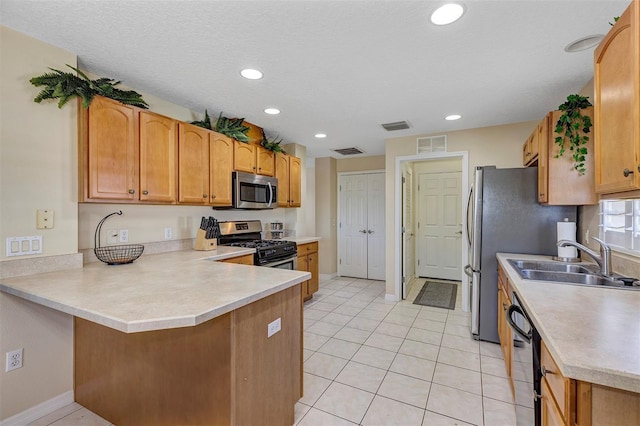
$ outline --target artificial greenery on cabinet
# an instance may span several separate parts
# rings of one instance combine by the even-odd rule
[[[211,130],[215,131],[235,139],[241,142],[247,143],[250,141],[246,133],[251,129],[244,125],[244,118],[231,118],[223,117],[221,112],[214,126],[212,123],[207,110],[205,110],[204,120],[192,121],[191,124]]]
[[[571,153],[574,163],[573,168],[582,175],[586,172],[585,162],[588,151],[586,145],[589,140],[589,135],[592,125],[591,118],[587,115],[582,115],[582,110],[592,106],[587,97],[576,94],[573,94],[568,96],[566,101],[557,108],[563,112],[556,123],[555,130],[556,136],[554,141],[560,148],[558,153],[555,158],[563,156],[565,152],[565,143],[568,143],[568,148]]]
[[[266,136],[264,136],[261,142],[261,146],[268,150],[278,153],[282,153],[286,154],[286,152],[281,145],[284,139],[278,137],[278,136],[270,138]]]
[[[58,99],[58,107],[61,108],[73,98],[78,97],[82,99],[82,104],[84,108],[88,108],[96,95],[105,97],[130,105],[145,109],[148,109],[148,105],[139,93],[132,90],[123,90],[116,88],[121,82],[108,78],[100,78],[92,80],[80,70],[67,64],[68,67],[75,71],[78,75],[68,72],[61,71],[53,68],[48,68],[52,71],[30,79],[30,83],[37,87],[45,86],[42,90],[34,99],[35,103],[40,103],[44,100],[51,99]]]

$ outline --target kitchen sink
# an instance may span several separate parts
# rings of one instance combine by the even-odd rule
[[[596,266],[554,262],[517,260],[508,260],[516,269],[521,270],[551,271],[577,273],[594,274],[597,270]]]
[[[597,269],[596,265],[574,264],[546,261],[533,261],[509,259],[508,261],[516,270],[523,279],[553,282],[568,284],[589,286],[615,288],[631,290],[640,290],[640,282],[636,281],[633,285],[626,285],[621,281],[615,278],[604,277],[596,273]]]

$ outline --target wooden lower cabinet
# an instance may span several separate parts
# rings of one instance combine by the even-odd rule
[[[313,242],[311,243],[297,245],[298,252],[297,265],[297,270],[311,273],[311,278],[303,283],[302,284],[302,296],[305,301],[312,298],[313,294],[318,291],[319,287],[318,252],[318,242]]]
[[[499,267],[498,274],[498,310],[497,314],[498,334],[506,370],[509,378],[509,382],[512,394],[514,397],[514,385],[512,373],[513,347],[513,332],[506,320],[506,311],[511,304],[510,297],[510,292],[508,280],[503,270]]]
[[[301,333],[300,286],[297,285],[196,326],[137,333],[124,333],[80,318],[74,317],[74,389],[76,402],[116,425],[290,425],[294,423],[294,406],[301,393]],[[267,324],[278,318],[282,319],[282,330],[267,338]]]
[[[227,259],[221,260],[221,262],[230,263],[242,264],[249,265],[254,265],[254,256],[251,254],[247,254],[249,255],[244,255]]]
[[[551,392],[546,382],[543,380],[541,384],[541,416],[543,425],[552,426],[562,426],[566,425],[562,416],[555,402]]]

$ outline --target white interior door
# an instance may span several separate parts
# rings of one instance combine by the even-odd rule
[[[402,285],[402,299],[405,299],[410,289],[408,286],[415,274],[415,250],[414,248],[415,242],[413,226],[413,212],[414,208],[413,195],[413,170],[405,165],[403,165],[404,170],[402,188],[402,276],[403,280]]]
[[[444,173],[424,173],[419,175],[418,198],[418,259],[417,272],[419,276],[444,279],[459,280],[461,276],[461,241],[462,235],[461,200],[461,172],[448,172]]]
[[[386,255],[385,232],[385,173],[374,173],[370,174],[344,175],[339,177],[339,260],[338,269],[339,275],[380,280],[385,280],[385,259]]]
[[[339,275],[363,278],[367,278],[367,180],[366,175],[342,175],[339,181],[340,206],[339,217],[340,228],[339,249]]]
[[[385,233],[385,174],[381,173],[367,174],[367,271],[367,279],[385,280],[385,258],[386,254]]]

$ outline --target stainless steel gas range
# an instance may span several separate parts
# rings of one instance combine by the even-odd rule
[[[249,221],[234,221],[220,222],[220,231],[219,244],[223,245],[253,248],[257,249],[254,255],[254,265],[284,269],[296,270],[297,264],[297,246],[295,242],[283,240],[261,240],[262,225],[260,220],[251,220]]]

